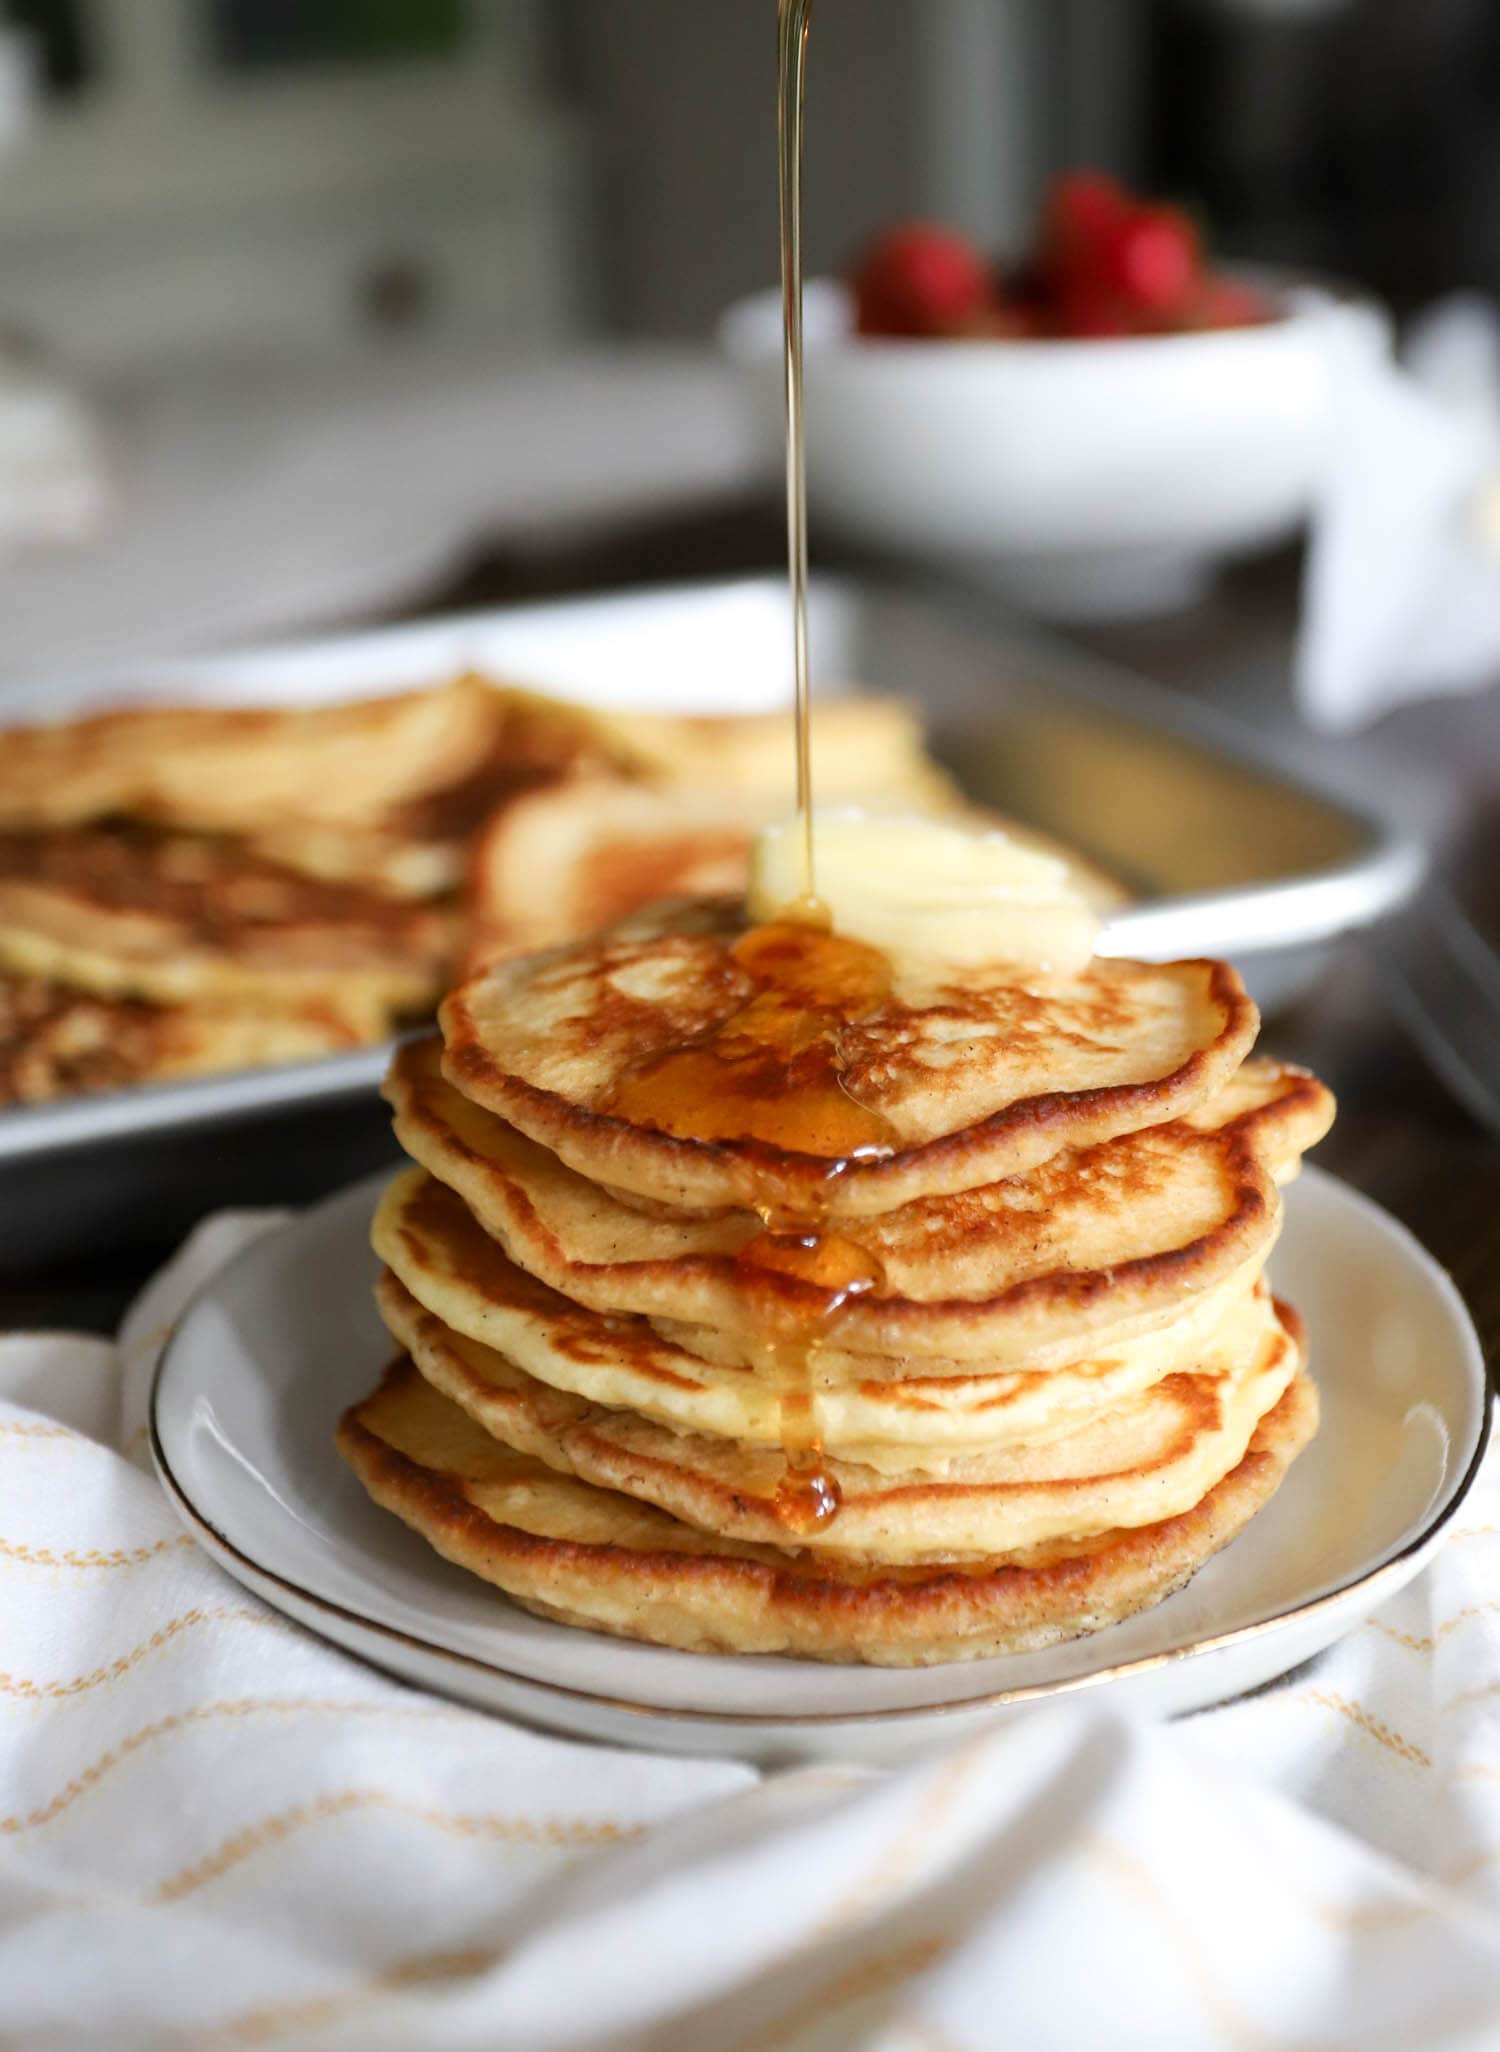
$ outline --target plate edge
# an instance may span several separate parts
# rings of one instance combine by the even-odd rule
[[[1059,1681],[1032,1683],[931,1704],[889,1709],[764,1713],[651,1705],[534,1677],[365,1616],[255,1561],[204,1514],[173,1471],[158,1429],[162,1382],[191,1313],[200,1300],[270,1239],[296,1229],[312,1213],[346,1200],[374,1176],[349,1185],[247,1247],[201,1286],[181,1312],[153,1373],[146,1420],[153,1466],[179,1520],[193,1535],[205,1534],[225,1556],[314,1609],[432,1658],[556,1696],[637,1717],[738,1728],[774,1723],[789,1730],[855,1725],[864,1728],[914,1719],[936,1718],[1063,1697],[1110,1682],[1149,1673],[1244,1643],[1322,1613],[1358,1592],[1399,1580],[1401,1571],[1440,1536],[1468,1496],[1490,1442],[1496,1400],[1472,1318],[1452,1277],[1400,1220],[1342,1179],[1312,1165],[1304,1173],[1328,1184],[1398,1234],[1460,1314],[1484,1388],[1479,1425],[1471,1455],[1450,1496],[1398,1552],[1362,1574],[1289,1610],[1192,1642]]]

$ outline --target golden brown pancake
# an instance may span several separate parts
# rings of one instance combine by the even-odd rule
[[[419,828],[416,812],[433,799],[451,814],[454,796],[467,798],[473,826],[484,816],[486,782],[521,764],[561,771],[589,766],[656,783],[715,786],[783,806],[790,780],[783,715],[689,716],[600,711],[471,674],[421,690],[310,706],[138,705],[57,723],[7,728],[0,756],[0,828],[61,825],[121,816],[214,832],[255,832],[273,821]],[[897,699],[849,697],[820,707],[817,752],[820,778],[835,797],[952,790],[924,755],[919,718]]]
[[[1253,1042],[1258,1016],[1233,970],[1218,962],[1153,965],[1098,959],[1077,975],[945,971],[936,965],[894,963],[888,995],[810,990],[838,1053],[838,1099],[892,1136],[855,1154],[842,1142],[824,1151],[783,1146],[775,1137],[788,1105],[808,1102],[807,1058],[776,1046],[761,1053],[721,1138],[706,1140],[618,1110],[621,1093],[669,1053],[729,1032],[766,987],[731,951],[746,928],[739,904],[687,904],[631,918],[606,936],[492,966],[451,993],[441,1009],[447,1072],[455,1087],[593,1181],[683,1208],[771,1206],[804,1216],[824,1208],[849,1219],[1019,1175],[1057,1152],[1183,1116],[1229,1079]]]
[[[627,1410],[684,1434],[715,1435],[758,1449],[780,1448],[782,1422],[776,1381],[755,1369],[755,1348],[725,1333],[577,1304],[518,1268],[479,1225],[457,1194],[419,1169],[398,1176],[383,1195],[372,1228],[372,1245],[394,1274],[385,1291],[399,1290],[454,1334],[500,1354],[543,1383],[597,1405]],[[1254,1278],[1237,1273],[1217,1289],[1195,1294],[1168,1324],[1083,1358],[1034,1370],[995,1371],[973,1361],[854,1354],[839,1345],[835,1326],[812,1355],[813,1422],[829,1455],[882,1470],[937,1466],[957,1455],[1025,1443],[1037,1447],[1199,1361],[1244,1304]],[[420,1352],[410,1332],[392,1328],[409,1352]]]
[[[499,817],[511,804],[563,777],[562,772],[538,763],[498,761],[460,785],[395,809],[372,823],[328,823],[309,819],[277,820],[243,837],[247,846],[267,859],[316,878],[335,882],[358,883],[401,898],[432,898],[455,892],[464,881],[473,835],[484,821]]]
[[[319,706],[229,709],[207,706],[138,706],[52,725],[7,729],[0,747],[0,827],[54,826],[122,816],[217,832],[255,830],[273,819],[365,822],[467,777],[489,757],[507,713],[504,697],[472,676],[438,688]]]
[[[101,996],[284,1009],[319,1003],[376,1015],[423,1009],[438,993],[451,940],[449,918],[436,908],[401,903],[360,887],[321,883],[257,858],[232,841],[182,835],[142,826],[0,832],[0,969],[65,983]]]
[[[912,1447],[907,1467],[884,1472],[836,1458],[825,1466],[841,1497],[837,1518],[807,1531],[789,1515],[780,1452],[680,1431],[549,1388],[505,1356],[454,1334],[387,1275],[377,1294],[386,1327],[425,1377],[493,1436],[558,1471],[657,1505],[702,1532],[761,1543],[800,1546],[848,1560],[904,1563],[1006,1557],[1039,1545],[1154,1522],[1188,1509],[1238,1463],[1260,1418],[1280,1399],[1298,1366],[1298,1353],[1263,1294],[1244,1300],[1219,1338],[1194,1364],[1054,1438],[943,1456],[931,1465]]]
[[[364,818],[325,819],[309,813],[267,817],[249,836],[253,845],[273,860],[333,881],[361,881],[400,896],[434,896],[457,889],[465,879],[475,838],[529,796],[578,781],[607,788],[628,788],[623,779],[638,773],[629,756],[615,746],[593,712],[509,687],[490,685],[491,738],[454,779],[417,792]]]
[[[402,1359],[372,1395],[344,1414],[338,1447],[373,1498],[402,1518],[446,1558],[500,1587],[522,1607],[568,1623],[693,1651],[789,1654],[819,1660],[910,1666],[1029,1650],[1113,1623],[1168,1596],[1231,1539],[1269,1498],[1317,1424],[1316,1392],[1301,1374],[1257,1427],[1240,1464],[1190,1510],[1163,1521],[974,1568],[857,1566],[703,1534],[654,1507],[563,1475],[498,1443]]]
[[[246,708],[141,705],[55,724],[4,729],[0,760],[0,830],[129,818],[189,830],[238,834],[267,859],[330,881],[361,882],[404,897],[436,896],[460,885],[473,835],[528,790],[581,775],[598,782],[717,791],[760,821],[789,803],[791,768],[780,715],[694,717],[603,712],[469,674],[424,690],[317,706]],[[829,794],[853,800],[881,793],[896,803],[953,807],[958,794],[925,755],[918,715],[897,700],[849,697],[820,710],[819,776]]]
[[[40,979],[0,975],[0,1106],[37,1103],[231,1070],[304,1061],[344,1051],[380,1036],[381,1017],[340,1012],[333,1004],[280,1013],[221,1010],[201,1005],[157,1006],[138,1001],[100,998]]]
[[[1055,1155],[1027,1175],[952,1194],[916,1199],[857,1226],[860,1245],[884,1267],[884,1286],[844,1306],[837,1341],[851,1352],[982,1361],[991,1369],[1045,1366],[1076,1359],[1171,1322],[1192,1296],[1259,1267],[1274,1241],[1281,1215],[1274,1174],[1322,1135],[1332,1117],[1332,1097],[1305,1072],[1261,1061],[1254,1101],[1221,1126],[1175,1122]],[[736,1257],[760,1229],[755,1216],[734,1210],[697,1217],[648,1217],[565,1166],[557,1157],[461,1096],[440,1072],[435,1042],[399,1049],[385,1087],[400,1144],[415,1160],[454,1190],[518,1265],[579,1303],[751,1336],[763,1326],[767,1301],[802,1302],[799,1284],[762,1272],[752,1295]]]

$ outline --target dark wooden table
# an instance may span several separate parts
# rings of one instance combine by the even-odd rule
[[[1317,1159],[1393,1210],[1453,1273],[1476,1313],[1492,1363],[1500,1358],[1500,1146],[1456,1105],[1415,1052],[1383,998],[1379,933],[1341,948],[1313,995],[1271,1024],[1267,1044],[1316,1068],[1340,1095],[1341,1117]],[[1301,735],[1291,716],[1287,672],[1296,604],[1296,562],[1284,557],[1235,574],[1203,605],[1170,621],[1094,629],[1080,636],[1091,648],[1172,687],[1222,703],[1296,753],[1309,773],[1372,788],[1417,766],[1429,793],[1436,787],[1452,799],[1444,861],[1500,942],[1500,868],[1494,858],[1500,802],[1500,690],[1455,704],[1412,709],[1384,723],[1372,741],[1330,744]],[[566,551],[488,558],[434,600],[431,609],[549,596],[615,584],[762,569],[780,564],[778,510],[769,504],[678,518]],[[0,1282],[0,1329],[41,1325],[110,1330],[134,1292],[177,1242],[184,1221],[143,1207],[138,1229],[108,1248],[84,1237],[65,1263]],[[387,1150],[377,1109],[364,1107],[328,1118],[291,1160],[242,1137],[243,1202],[301,1201],[378,1162]]]

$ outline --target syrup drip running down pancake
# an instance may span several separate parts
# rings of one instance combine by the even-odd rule
[[[844,1163],[890,1155],[899,1143],[896,1129],[880,1111],[861,1103],[849,1085],[846,1031],[870,1019],[890,999],[892,975],[887,959],[869,947],[802,922],[751,927],[729,946],[728,961],[744,977],[744,1001],[707,1031],[688,1035],[680,1045],[643,1052],[619,1074],[603,1103],[604,1112],[622,1122],[697,1142],[754,1141],[783,1152],[830,1158],[830,1183]]]
[[[557,1391],[523,1372],[513,1360],[455,1335],[389,1277],[378,1292],[382,1316],[399,1348],[411,1355],[423,1376],[503,1442],[557,1470],[660,1506],[704,1533],[762,1543],[798,1543],[857,1562],[961,1561],[1008,1556],[1063,1538],[1077,1539],[1162,1520],[1190,1508],[1242,1457],[1258,1421],[1280,1399],[1296,1371],[1299,1352],[1260,1291],[1246,1297],[1192,1364],[1056,1437],[880,1471],[827,1454],[827,1473],[838,1494],[838,1516],[808,1525],[786,1495],[781,1450],[677,1431]]]
[[[781,1422],[776,1390],[756,1372],[756,1348],[728,1333],[616,1311],[593,1310],[554,1290],[509,1259],[456,1193],[418,1169],[396,1178],[378,1208],[371,1238],[397,1286],[459,1341],[469,1341],[542,1383],[612,1411],[632,1413],[683,1434],[716,1437],[757,1449],[780,1447]],[[1253,1263],[1214,1290],[1204,1291],[1167,1324],[1075,1359],[1008,1368],[953,1359],[854,1353],[832,1338],[816,1352],[813,1398],[819,1435],[830,1457],[886,1471],[914,1468],[940,1473],[955,1456],[1021,1444],[1040,1446],[1200,1361],[1256,1286]]]
[[[833,1157],[842,1164],[891,1150],[896,1135],[882,1115],[860,1104],[846,1086],[841,1037],[847,1023],[867,1017],[890,996],[890,965],[873,949],[800,922],[753,927],[735,943],[730,955],[752,984],[744,1004],[706,1036],[643,1056],[620,1076],[606,1103],[610,1115],[696,1141],[757,1140],[782,1150]],[[760,1373],[777,1391],[784,1470],[778,1489],[778,1512],[796,1531],[811,1531],[839,1511],[841,1483],[825,1464],[812,1390],[812,1357],[851,1302],[884,1286],[884,1269],[867,1245],[827,1229],[818,1215],[787,1215],[768,1202],[760,1211],[760,1230],[746,1238],[733,1257]]]

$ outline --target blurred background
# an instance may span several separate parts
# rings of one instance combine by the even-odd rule
[[[0,684],[135,665],[167,652],[513,590],[775,560],[775,333],[721,324],[725,310],[776,277],[771,0],[2,0],[0,45]],[[1277,557],[1279,695],[1317,728],[1358,729],[1410,698],[1475,687],[1500,666],[1500,516],[1500,19],[1490,0],[818,0],[808,114],[808,268],[835,278],[892,222],[939,221],[1014,271],[1058,173],[1084,164],[1192,210],[1216,265],[1269,266],[1287,318],[1259,355],[1197,349],[1179,335],[1145,373],[1102,345],[1082,372],[996,351],[963,407],[974,450],[942,443],[935,409],[957,406],[954,362],[881,389],[879,425],[861,414],[851,356],[812,406],[815,550],[954,578],[1074,624],[1177,623],[1111,646],[1167,667],[1227,568]],[[1362,372],[1304,317],[1324,282],[1364,320]],[[1221,640],[1195,687],[1225,690],[1272,655]],[[870,462],[897,418],[924,461],[891,476]]]
[[[8,316],[91,370],[113,371],[226,343],[325,344],[377,331],[473,331],[515,344],[568,334],[703,335],[726,302],[774,271],[775,192],[767,171],[770,0],[291,0],[11,0],[2,116],[11,148],[0,190],[0,251]],[[1050,171],[1084,161],[1197,202],[1235,253],[1347,274],[1402,306],[1463,284],[1489,288],[1500,270],[1500,14],[1485,0],[864,0],[820,0],[810,89],[809,252],[814,269],[836,268],[881,223],[905,213],[945,217],[1000,248],[1020,241]]]
[[[136,666],[170,652],[511,592],[775,563],[780,542],[774,328],[716,342],[724,310],[776,278],[772,0],[0,0],[0,686]],[[960,406],[951,354],[860,411],[857,364],[835,352],[811,410],[815,553],[955,579],[1080,629],[1193,689],[1344,733],[1410,699],[1484,684],[1500,664],[1500,327],[1500,13],[1489,0],[818,0],[808,106],[808,269],[836,278],[892,222],[937,220],[1014,268],[1057,173],[1083,164],[1193,209],[1216,264],[1267,265],[1289,290],[1333,279],[1365,319],[1361,376],[1309,319],[1286,319],[1258,357],[1180,335],[1121,383],[1131,346],[1100,347],[1064,389],[1042,342],[992,356]],[[1436,341],[1395,376],[1390,319],[1421,340],[1437,307]],[[872,468],[896,419],[922,460]],[[963,416],[956,443],[933,426],[943,405]]]
[[[486,543],[741,498],[774,468],[774,432],[754,426],[711,341],[724,308],[776,276],[769,0],[113,0],[4,0],[0,38],[0,332],[0,681],[50,665],[75,669],[416,599]],[[809,269],[837,275],[883,226],[912,216],[945,222],[990,252],[1020,254],[1054,174],[1082,163],[1193,207],[1217,254],[1343,280],[1399,315],[1500,283],[1500,16],[1486,0],[819,0],[807,124]],[[15,547],[91,543],[68,568]],[[1202,586],[1177,563],[1158,595]],[[1500,355],[1487,331],[1463,358]]]

